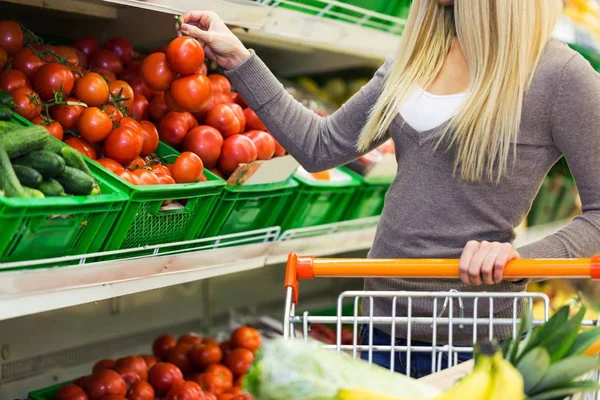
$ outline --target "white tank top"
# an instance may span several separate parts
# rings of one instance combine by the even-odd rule
[[[451,95],[436,95],[426,92],[423,88],[415,87],[412,92],[405,101],[400,108],[400,113],[405,122],[418,132],[423,132],[431,130],[441,125],[456,115],[462,105],[466,100],[469,93],[465,92]]]

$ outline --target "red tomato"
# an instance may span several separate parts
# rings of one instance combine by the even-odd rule
[[[206,167],[211,168],[215,166],[220,155],[224,140],[219,131],[212,127],[208,126],[199,126],[192,129],[186,136],[183,145],[184,152],[185,151],[193,152],[201,158]]]
[[[223,354],[224,357],[228,355],[233,349],[233,348],[232,344],[230,340],[228,340],[221,343],[220,346],[222,350]]]
[[[173,164],[172,171],[173,177],[177,183],[187,183],[200,181],[204,168],[202,161],[196,154],[189,152],[183,152],[178,157]]]
[[[280,144],[277,140],[274,139],[275,143],[275,157],[280,157],[286,155],[286,150]]]
[[[222,154],[218,161],[219,168],[225,175],[229,175],[234,172],[238,165],[242,163],[249,163],[255,161],[257,158],[257,150],[253,141],[249,138],[245,136],[237,134],[235,134],[225,139],[222,150]]]
[[[114,125],[120,122],[123,117],[123,113],[116,107],[113,105],[107,105],[103,107],[103,111],[110,117]]]
[[[105,68],[92,68],[92,70],[100,75],[109,83],[114,81],[117,79],[115,74],[111,71]]]
[[[125,126],[122,126],[113,130],[106,139],[103,147],[105,156],[114,160],[124,165],[128,164],[140,155],[143,145],[143,140],[142,135]]]
[[[143,144],[141,155],[146,156],[151,154],[157,150],[159,143],[159,136],[158,131],[155,125],[148,121],[141,121]]]
[[[159,183],[160,184],[177,184],[171,175],[161,174],[159,175],[157,175]]]
[[[111,159],[107,158],[102,158],[96,161],[98,162],[98,163],[112,172],[116,174],[118,174],[123,171],[125,170],[122,165],[115,161]],[[113,363],[114,365],[114,360]]]
[[[123,169],[124,170],[116,174],[126,181],[133,185],[138,185],[138,182],[137,177],[134,176],[131,171]]]
[[[220,131],[224,138],[228,137],[235,134],[239,134],[243,130],[241,122],[231,106],[227,104],[219,104],[208,111],[205,121],[207,125],[209,125]]]
[[[142,133],[142,128],[141,123],[130,117],[123,117],[120,121],[120,127],[127,127],[134,131],[136,133],[141,135]]]
[[[220,364],[213,364],[206,368],[205,373],[215,374],[222,377],[223,380],[230,382],[233,384],[233,380],[234,380],[232,372],[225,366]]]
[[[88,60],[87,55],[80,50],[76,48],[74,50],[78,58],[78,63],[81,68],[88,68]]]
[[[204,338],[202,341],[203,344],[208,344],[206,345],[213,344],[218,346],[219,344],[215,339],[211,338]]]
[[[121,80],[116,80],[108,84],[110,95],[110,101],[123,108],[126,110],[130,110],[133,104],[134,100],[134,94],[133,90],[130,85],[126,82]]]
[[[204,374],[200,375],[197,382],[201,385],[202,389],[213,394],[218,395],[223,393],[232,387],[232,381],[229,376],[212,372],[205,372]]]
[[[68,67],[60,64],[52,63],[42,65],[35,74],[33,82],[34,86],[43,100],[48,100],[54,97],[54,92],[60,92],[66,96],[72,92],[74,85],[74,79],[73,74]]]
[[[237,395],[230,393],[224,393],[220,395],[219,395],[217,399],[218,400],[231,400]]]
[[[150,104],[146,97],[139,93],[134,93],[134,100],[132,105],[129,111],[133,118],[139,121],[147,120],[149,115],[149,108]]]
[[[167,358],[167,361],[175,365],[180,369],[183,374],[186,374],[192,371],[193,366],[190,357],[190,346],[186,344],[178,344],[175,348],[171,349]]]
[[[89,60],[90,67],[93,69],[98,68],[106,69],[112,72],[113,74],[118,75],[123,71],[123,65],[120,59],[117,55],[110,51],[105,49],[99,49],[93,53]]]
[[[266,132],[257,130],[253,130],[246,133],[244,135],[251,139],[254,143],[256,147],[257,151],[257,160],[268,160],[274,157],[276,148],[275,141],[271,135]]]
[[[64,133],[62,126],[57,122],[50,119],[43,119],[39,116],[30,121],[34,124],[43,126],[51,135],[62,141]]]
[[[97,153],[93,145],[84,139],[75,137],[72,137],[64,141],[67,145],[71,146],[82,154],[93,160],[97,160]]]
[[[40,105],[41,101],[36,93],[28,87],[22,87],[14,90],[10,93],[12,97],[14,105],[14,112],[27,119],[32,120],[39,116],[42,110]]]
[[[128,400],[155,400],[155,392],[151,385],[147,382],[141,380],[134,383],[130,388],[127,395]]]
[[[139,168],[141,169],[136,169],[131,172],[137,178],[138,184],[143,186],[150,185],[155,185],[160,184],[158,177],[152,172],[146,169]],[[180,365],[169,358],[169,362],[172,362],[183,370],[181,365]],[[175,349],[171,350],[174,351]]]
[[[89,106],[99,106],[105,103],[109,96],[109,87],[107,82],[99,73],[89,72],[75,82],[74,96],[81,101],[85,103]]]
[[[126,396],[127,387],[125,382],[117,372],[105,369],[94,373],[87,385],[87,393],[90,400],[99,400],[108,395]]]
[[[0,20],[0,47],[4,49],[10,56],[14,55],[23,48],[23,44],[24,36],[23,31],[19,23],[11,20]]]
[[[261,338],[260,334],[256,329],[246,326],[241,326],[234,331],[231,337],[231,342],[234,347],[238,347],[245,348],[252,351],[255,351],[259,349],[261,345]]]
[[[79,135],[90,142],[95,143],[103,141],[108,136],[112,130],[112,121],[110,117],[97,107],[87,107],[81,114],[77,122],[77,130]]]
[[[143,381],[147,380],[147,367],[146,363],[142,357],[136,356],[130,356],[118,359],[115,364],[115,368],[129,368],[136,372]]]
[[[230,353],[226,357],[224,361],[225,366],[226,366],[230,369],[234,376],[240,376],[248,372],[254,360],[254,354],[250,350],[243,348],[236,348]]]
[[[149,89],[140,76],[134,76],[127,79],[126,80],[130,85],[135,93],[143,94],[150,102],[157,93],[157,92]]]
[[[234,103],[229,105],[240,122],[240,129],[239,133],[241,134],[245,132],[246,130],[246,118],[242,107],[237,104]]]
[[[150,383],[154,389],[157,395],[162,396],[166,394],[171,388],[184,382],[183,376],[180,370],[175,365],[168,363],[157,363],[148,373],[148,383]]]
[[[23,72],[28,79],[32,80],[35,74],[40,67],[46,63],[38,56],[34,54],[30,48],[22,48],[14,57],[12,63],[12,68],[19,71]]]
[[[79,67],[79,58],[75,49],[71,47],[65,46],[58,46],[53,49],[57,56],[50,54],[45,57],[46,61],[50,63],[56,63],[63,60],[60,60],[60,58],[64,59],[67,63],[68,67],[75,68]]]
[[[131,368],[120,366],[118,367],[116,366],[112,369],[120,375],[122,379],[126,382],[127,388],[129,388],[135,383],[141,380],[140,376],[139,375],[136,371]]]
[[[173,336],[169,334],[163,335],[159,337],[154,341],[153,346],[153,354],[160,359],[165,360],[168,356],[171,349],[175,347],[177,343],[177,339]]]
[[[79,50],[83,52],[86,56],[90,57],[98,48],[98,43],[96,39],[92,37],[87,37],[78,40],[74,43],[74,47]]]
[[[111,369],[114,367],[115,361],[111,359],[102,359],[94,364],[92,371],[94,373],[100,371],[104,369]]]
[[[220,362],[222,358],[222,352],[219,346],[214,344],[209,344],[199,343],[194,346],[190,352],[190,356],[193,363],[199,368],[203,369],[212,364],[215,364]]]
[[[255,130],[266,131],[267,129],[255,112],[249,108],[244,109],[244,111],[246,119],[246,129],[250,131],[251,130]]]
[[[209,80],[204,76],[199,74],[195,74],[176,79],[172,84],[169,91],[177,105],[189,112],[198,112],[206,108],[212,97],[212,91]]]
[[[236,380],[234,382],[234,386],[239,387],[243,387],[244,381],[246,376],[245,374],[236,378]]]
[[[149,110],[150,118],[156,122],[160,122],[165,115],[170,111],[165,103],[164,92],[159,92],[152,100],[150,103]]]
[[[214,167],[215,168],[209,168],[209,171],[215,175],[223,179],[225,179],[223,174],[222,173],[218,168]]]
[[[27,77],[23,72],[16,70],[10,70],[0,73],[0,89],[10,93],[11,92],[19,88],[24,87],[31,88],[31,85]]]
[[[3,70],[8,62],[8,55],[4,49],[0,47],[0,71]]]
[[[215,394],[208,392],[204,392],[205,398],[207,400],[218,400],[217,396]]]
[[[178,147],[183,143],[188,132],[197,125],[192,115],[188,113],[179,113],[171,111],[161,119],[158,130],[159,131],[160,139],[169,145],[174,147]]]
[[[207,76],[208,72],[208,68],[205,62],[201,67],[199,71],[199,73],[205,76]]]
[[[72,130],[76,128],[78,120],[85,107],[77,105],[72,105],[69,104],[65,105],[55,105],[50,108],[50,117],[60,123],[65,130]],[[77,100],[73,98],[68,98],[65,100],[69,103],[74,102],[76,104]]]
[[[164,100],[167,107],[170,111],[181,112],[186,112],[186,110],[179,105],[174,99],[170,91],[169,90],[164,92]]]
[[[137,169],[143,168],[146,166],[146,162],[143,158],[138,156],[130,163],[126,166],[126,168],[132,171],[136,170]]]
[[[133,48],[131,43],[127,40],[119,37],[108,40],[102,47],[112,52],[117,55],[120,59],[123,65],[129,64],[133,58]]]
[[[160,164],[155,164],[151,166],[152,172],[153,172],[158,176],[162,175],[166,175],[172,177],[172,176],[171,172],[167,166]]]
[[[248,105],[239,93],[231,93],[231,97],[234,103],[239,104],[243,109],[248,108]]]
[[[163,91],[168,90],[172,82],[176,79],[177,75],[167,64],[165,53],[154,53],[150,55],[143,61],[141,71],[141,76],[146,85],[151,89],[157,91]]]
[[[147,366],[147,370],[148,370],[154,366],[155,364],[159,362],[159,360],[156,356],[152,355],[142,355],[141,357],[143,358]]]
[[[194,345],[202,342],[202,338],[198,335],[194,333],[185,333],[178,338],[177,343],[180,344],[185,344],[189,345],[190,349]]]
[[[127,81],[133,86],[131,87],[135,86],[130,82],[129,81],[130,79],[140,75],[141,73],[141,68],[143,60],[144,59],[137,59],[135,60],[134,60],[126,66],[120,76],[121,79]]]
[[[254,400],[253,397],[247,394],[241,393],[243,394],[239,394],[232,398],[232,400]]]
[[[56,392],[55,399],[58,400],[88,400],[88,396],[82,388],[74,384],[69,384],[64,386],[63,386]]]
[[[172,70],[184,76],[194,74],[198,71],[204,63],[205,55],[202,45],[196,40],[189,36],[181,36],[171,41],[167,47],[166,52],[166,59]]]
[[[205,400],[205,397],[200,386],[196,382],[186,381],[175,386],[169,391],[165,399],[166,400]]]
[[[108,396],[104,396],[101,400],[127,400],[126,398],[122,396],[112,395],[106,395]]]
[[[231,92],[231,84],[228,78],[222,75],[218,74],[212,74],[207,77],[210,81],[212,86],[213,92],[217,93],[221,93],[228,94]]]

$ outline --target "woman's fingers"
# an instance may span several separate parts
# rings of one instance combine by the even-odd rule
[[[213,34],[211,32],[203,30],[195,26],[190,24],[185,23],[181,26],[180,30],[182,33],[192,37],[196,39],[204,44],[209,44]]]
[[[510,243],[469,241],[465,247],[461,256],[460,263],[460,278],[463,283],[471,285],[482,285],[480,284],[492,285],[501,282],[506,264],[511,260],[520,258],[519,254]]]
[[[460,278],[463,283],[468,285],[471,284],[468,274],[469,265],[473,256],[479,248],[479,242],[475,241],[469,241],[465,246],[465,247],[460,258],[460,269],[459,267],[460,274]]]

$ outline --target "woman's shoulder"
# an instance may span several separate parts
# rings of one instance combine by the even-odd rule
[[[535,80],[540,80],[556,84],[564,80],[565,77],[578,79],[578,76],[596,77],[596,73],[589,62],[579,53],[573,49],[566,43],[557,39],[552,39],[548,44],[541,58],[536,74]]]

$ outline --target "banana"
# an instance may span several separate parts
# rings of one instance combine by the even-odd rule
[[[342,389],[337,393],[336,400],[407,400],[398,397],[394,397],[383,395],[366,390],[360,389]]]
[[[491,385],[490,392],[488,400],[524,400],[524,381],[521,373],[502,357],[502,353],[498,352],[493,356],[492,363],[492,370],[493,382]]]
[[[492,357],[482,354],[478,357],[476,365],[472,372],[460,381],[453,387],[442,395],[435,398],[435,400],[488,400],[493,379],[492,364]],[[507,396],[505,400],[510,399]],[[509,400],[517,400],[512,398]]]

